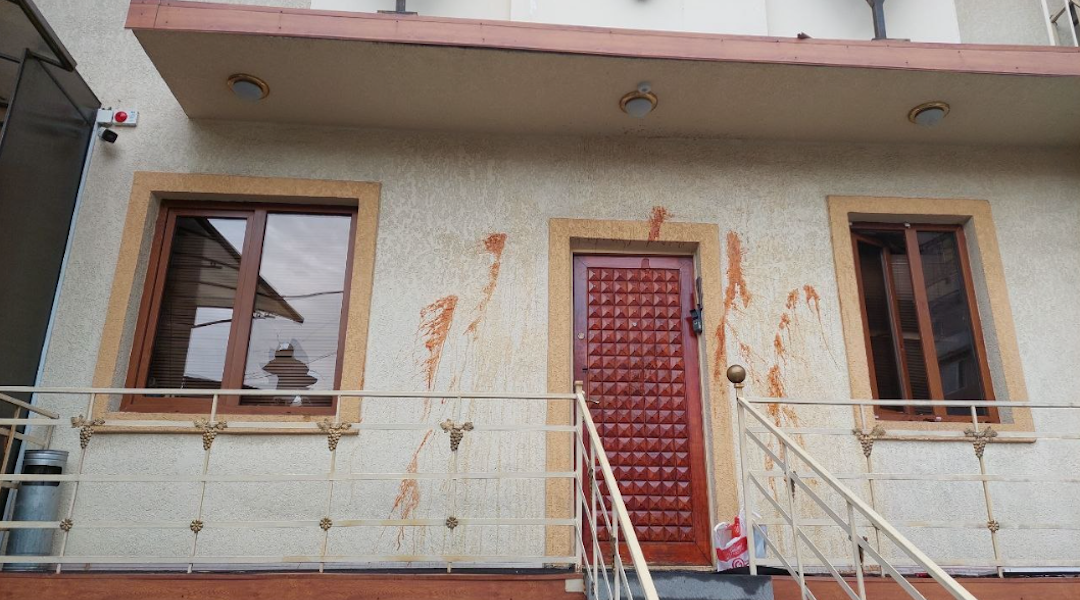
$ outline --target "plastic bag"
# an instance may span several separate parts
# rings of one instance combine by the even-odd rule
[[[744,516],[741,512],[731,523],[723,522],[715,526],[713,534],[715,551],[717,556],[717,570],[722,571],[749,566],[748,542],[743,529]],[[756,558],[765,558],[765,542],[762,533],[765,528],[759,525],[755,541],[755,552]],[[755,517],[761,518],[756,513]]]

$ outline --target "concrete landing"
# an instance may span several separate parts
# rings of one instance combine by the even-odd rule
[[[652,575],[659,597],[663,600],[773,600],[772,580],[770,576],[733,575],[694,571],[652,571]],[[627,572],[634,599],[644,598],[636,578],[632,572]],[[601,592],[597,600],[612,600],[601,582]],[[587,583],[587,590],[591,590]]]

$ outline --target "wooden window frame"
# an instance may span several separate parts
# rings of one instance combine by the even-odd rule
[[[190,201],[176,201],[165,200],[161,204],[153,239],[126,380],[126,388],[145,388],[161,305],[161,296],[163,292],[177,216],[211,216],[248,219],[235,303],[249,297],[253,301],[263,251],[266,217],[272,213],[292,213],[310,215],[339,215],[351,217],[339,329],[334,390],[340,389],[353,267],[358,207],[310,204]],[[160,413],[204,413],[209,411],[209,397],[164,397],[130,394],[122,397],[119,410],[129,412]],[[230,330],[222,381],[242,381],[251,326],[250,311],[234,304],[234,314],[248,314],[247,318],[233,321]],[[238,395],[220,395],[218,402],[218,413],[257,415],[330,415],[336,412],[338,398],[333,397],[330,406],[271,406],[241,405]],[[244,360],[236,360],[242,352]]]
[[[958,257],[972,329],[973,343],[985,400],[995,401],[992,381],[973,281],[963,225],[948,224],[877,222],[853,222],[851,240],[867,358],[872,393],[875,399],[879,397],[861,267],[858,262],[858,244],[870,240],[861,234],[865,231],[900,231],[904,233],[911,274],[923,353],[931,399],[944,399],[936,347],[932,330],[921,255],[918,251],[918,231],[949,231],[956,235]],[[903,412],[894,412],[875,407],[875,415],[878,420],[909,421],[943,421],[962,422],[971,420],[971,415],[948,415],[945,407],[935,406],[932,414],[916,415],[913,406],[905,406]],[[901,380],[905,395],[911,400],[912,392],[906,374],[906,360],[902,348],[894,348],[902,375]],[[985,415],[979,415],[980,422],[1000,423],[998,409],[990,407]],[[885,269],[886,284],[891,293],[893,283],[890,273]],[[890,298],[890,310],[895,313],[896,307]],[[895,316],[891,321],[895,329],[897,322]],[[895,330],[892,339],[899,339]]]

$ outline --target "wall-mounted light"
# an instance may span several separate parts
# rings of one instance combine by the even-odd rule
[[[625,94],[620,100],[619,105],[621,110],[632,117],[637,118],[643,118],[654,110],[658,103],[657,96],[651,92],[651,86],[647,83],[640,83],[635,91]]]
[[[915,107],[909,112],[908,117],[909,121],[923,127],[934,127],[944,119],[950,112],[950,105],[944,102],[938,101],[924,103]]]
[[[257,102],[267,97],[270,90],[268,84],[263,80],[257,77],[250,75],[239,73],[229,77],[227,81],[229,87],[236,96],[243,100],[251,102]]]

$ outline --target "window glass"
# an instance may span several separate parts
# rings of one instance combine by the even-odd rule
[[[972,313],[970,280],[963,254],[962,238],[958,228],[929,225],[884,225],[856,227],[853,231],[869,360],[872,366],[876,393],[879,399],[919,399],[980,400],[993,398],[985,383],[989,376],[977,335],[978,315]],[[970,410],[962,407],[908,407],[879,407],[882,414],[902,413],[914,418],[967,418]],[[979,409],[979,415],[989,415],[988,409]]]
[[[927,399],[932,397],[923,347],[909,257],[904,253],[890,254],[890,271],[893,287],[899,331],[899,344],[902,350],[909,388],[908,397],[913,398]],[[915,407],[914,413],[922,414],[933,412],[930,407]]]
[[[145,386],[151,388],[201,388],[206,389],[221,388],[238,284],[242,250],[246,233],[247,220],[242,218],[212,218],[183,216],[176,218],[148,374]]]
[[[861,240],[858,244],[864,306],[867,321],[866,325],[871,348],[872,360],[876,381],[877,397],[881,399],[903,399],[905,395],[894,341],[891,296],[885,270],[886,260],[884,247]],[[885,407],[885,410],[904,412],[902,407]]]
[[[948,231],[923,231],[918,233],[919,249],[922,261],[931,324],[945,399],[967,400],[984,398],[964,277],[960,261],[955,233]],[[950,414],[966,415],[967,409],[960,407],[949,407]]]
[[[354,215],[332,209],[312,209],[254,208],[242,210],[166,207],[162,217],[171,238],[157,242],[166,255],[147,278],[154,294],[146,320],[153,334],[148,356],[133,356],[135,387],[162,389],[237,389],[288,390],[279,396],[219,395],[220,411],[279,407],[283,411],[329,408],[335,403],[332,397],[314,397],[301,392],[333,390],[338,386],[347,275]],[[125,401],[129,407],[181,412],[206,410],[208,397],[177,393],[133,397]],[[146,340],[146,332],[139,331],[137,339]]]
[[[293,390],[332,390],[335,386],[339,353],[339,334],[344,296],[351,221],[350,216],[271,213],[267,218],[243,382],[245,388]],[[300,393],[274,397],[245,397],[240,404],[331,405],[330,397],[305,398]]]

